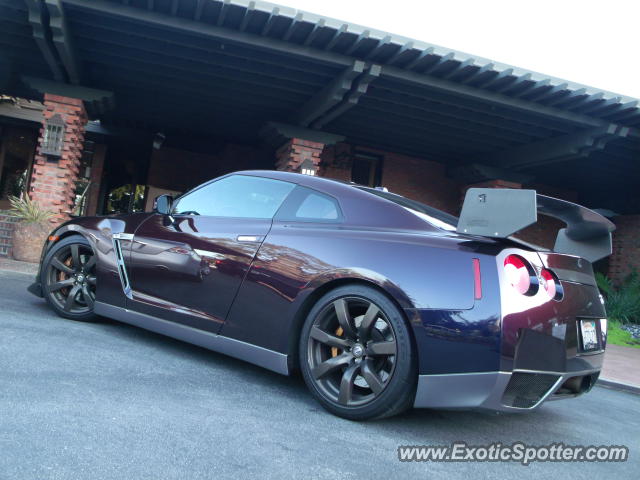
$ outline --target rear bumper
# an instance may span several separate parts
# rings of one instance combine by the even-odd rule
[[[488,372],[438,375],[420,375],[414,404],[415,408],[478,409],[512,412],[520,412],[536,410],[544,401],[575,397],[589,391],[595,383],[600,372],[600,368],[580,371],[562,372],[519,370],[511,372]]]

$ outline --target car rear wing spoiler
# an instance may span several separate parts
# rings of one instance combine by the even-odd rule
[[[592,262],[608,256],[612,253],[612,239],[611,234],[615,229],[615,225],[603,216],[589,209],[570,202],[538,194],[535,190],[480,188],[470,188],[466,194],[457,228],[458,233],[500,238],[505,238],[537,222],[538,213],[556,218],[565,223],[566,227],[559,230],[554,247],[555,252],[578,256]]]

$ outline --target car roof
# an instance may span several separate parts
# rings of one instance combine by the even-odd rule
[[[255,176],[290,182],[328,194],[338,199],[345,215],[348,224],[381,228],[419,230],[440,229],[433,224],[425,222],[407,209],[398,204],[369,192],[355,184],[337,180],[291,172],[287,172],[271,170],[247,170],[230,173],[229,175],[240,175]]]
[[[327,178],[302,174],[298,173],[273,170],[246,170],[231,173],[252,176],[257,176],[281,180],[320,190],[328,189],[332,190],[336,188],[347,192],[351,190],[353,185],[349,183]]]

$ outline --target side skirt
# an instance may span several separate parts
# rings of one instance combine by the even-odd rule
[[[161,319],[152,316],[100,302],[95,302],[94,310],[96,314],[110,318],[177,339],[248,362],[284,375],[289,375],[288,359],[287,355],[244,342]]]

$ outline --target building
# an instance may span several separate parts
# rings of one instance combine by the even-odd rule
[[[526,187],[616,214],[615,253],[607,263],[599,266],[618,280],[640,265],[640,108],[637,100],[402,37],[260,1],[230,0],[0,0],[0,46],[1,208],[6,207],[6,194],[25,192],[55,213],[58,222],[74,214],[101,214],[149,209],[157,193],[178,193],[225,172],[249,168],[276,168],[382,186],[456,214],[466,187],[474,185]],[[529,240],[550,246],[557,224],[543,221],[522,234]]]

